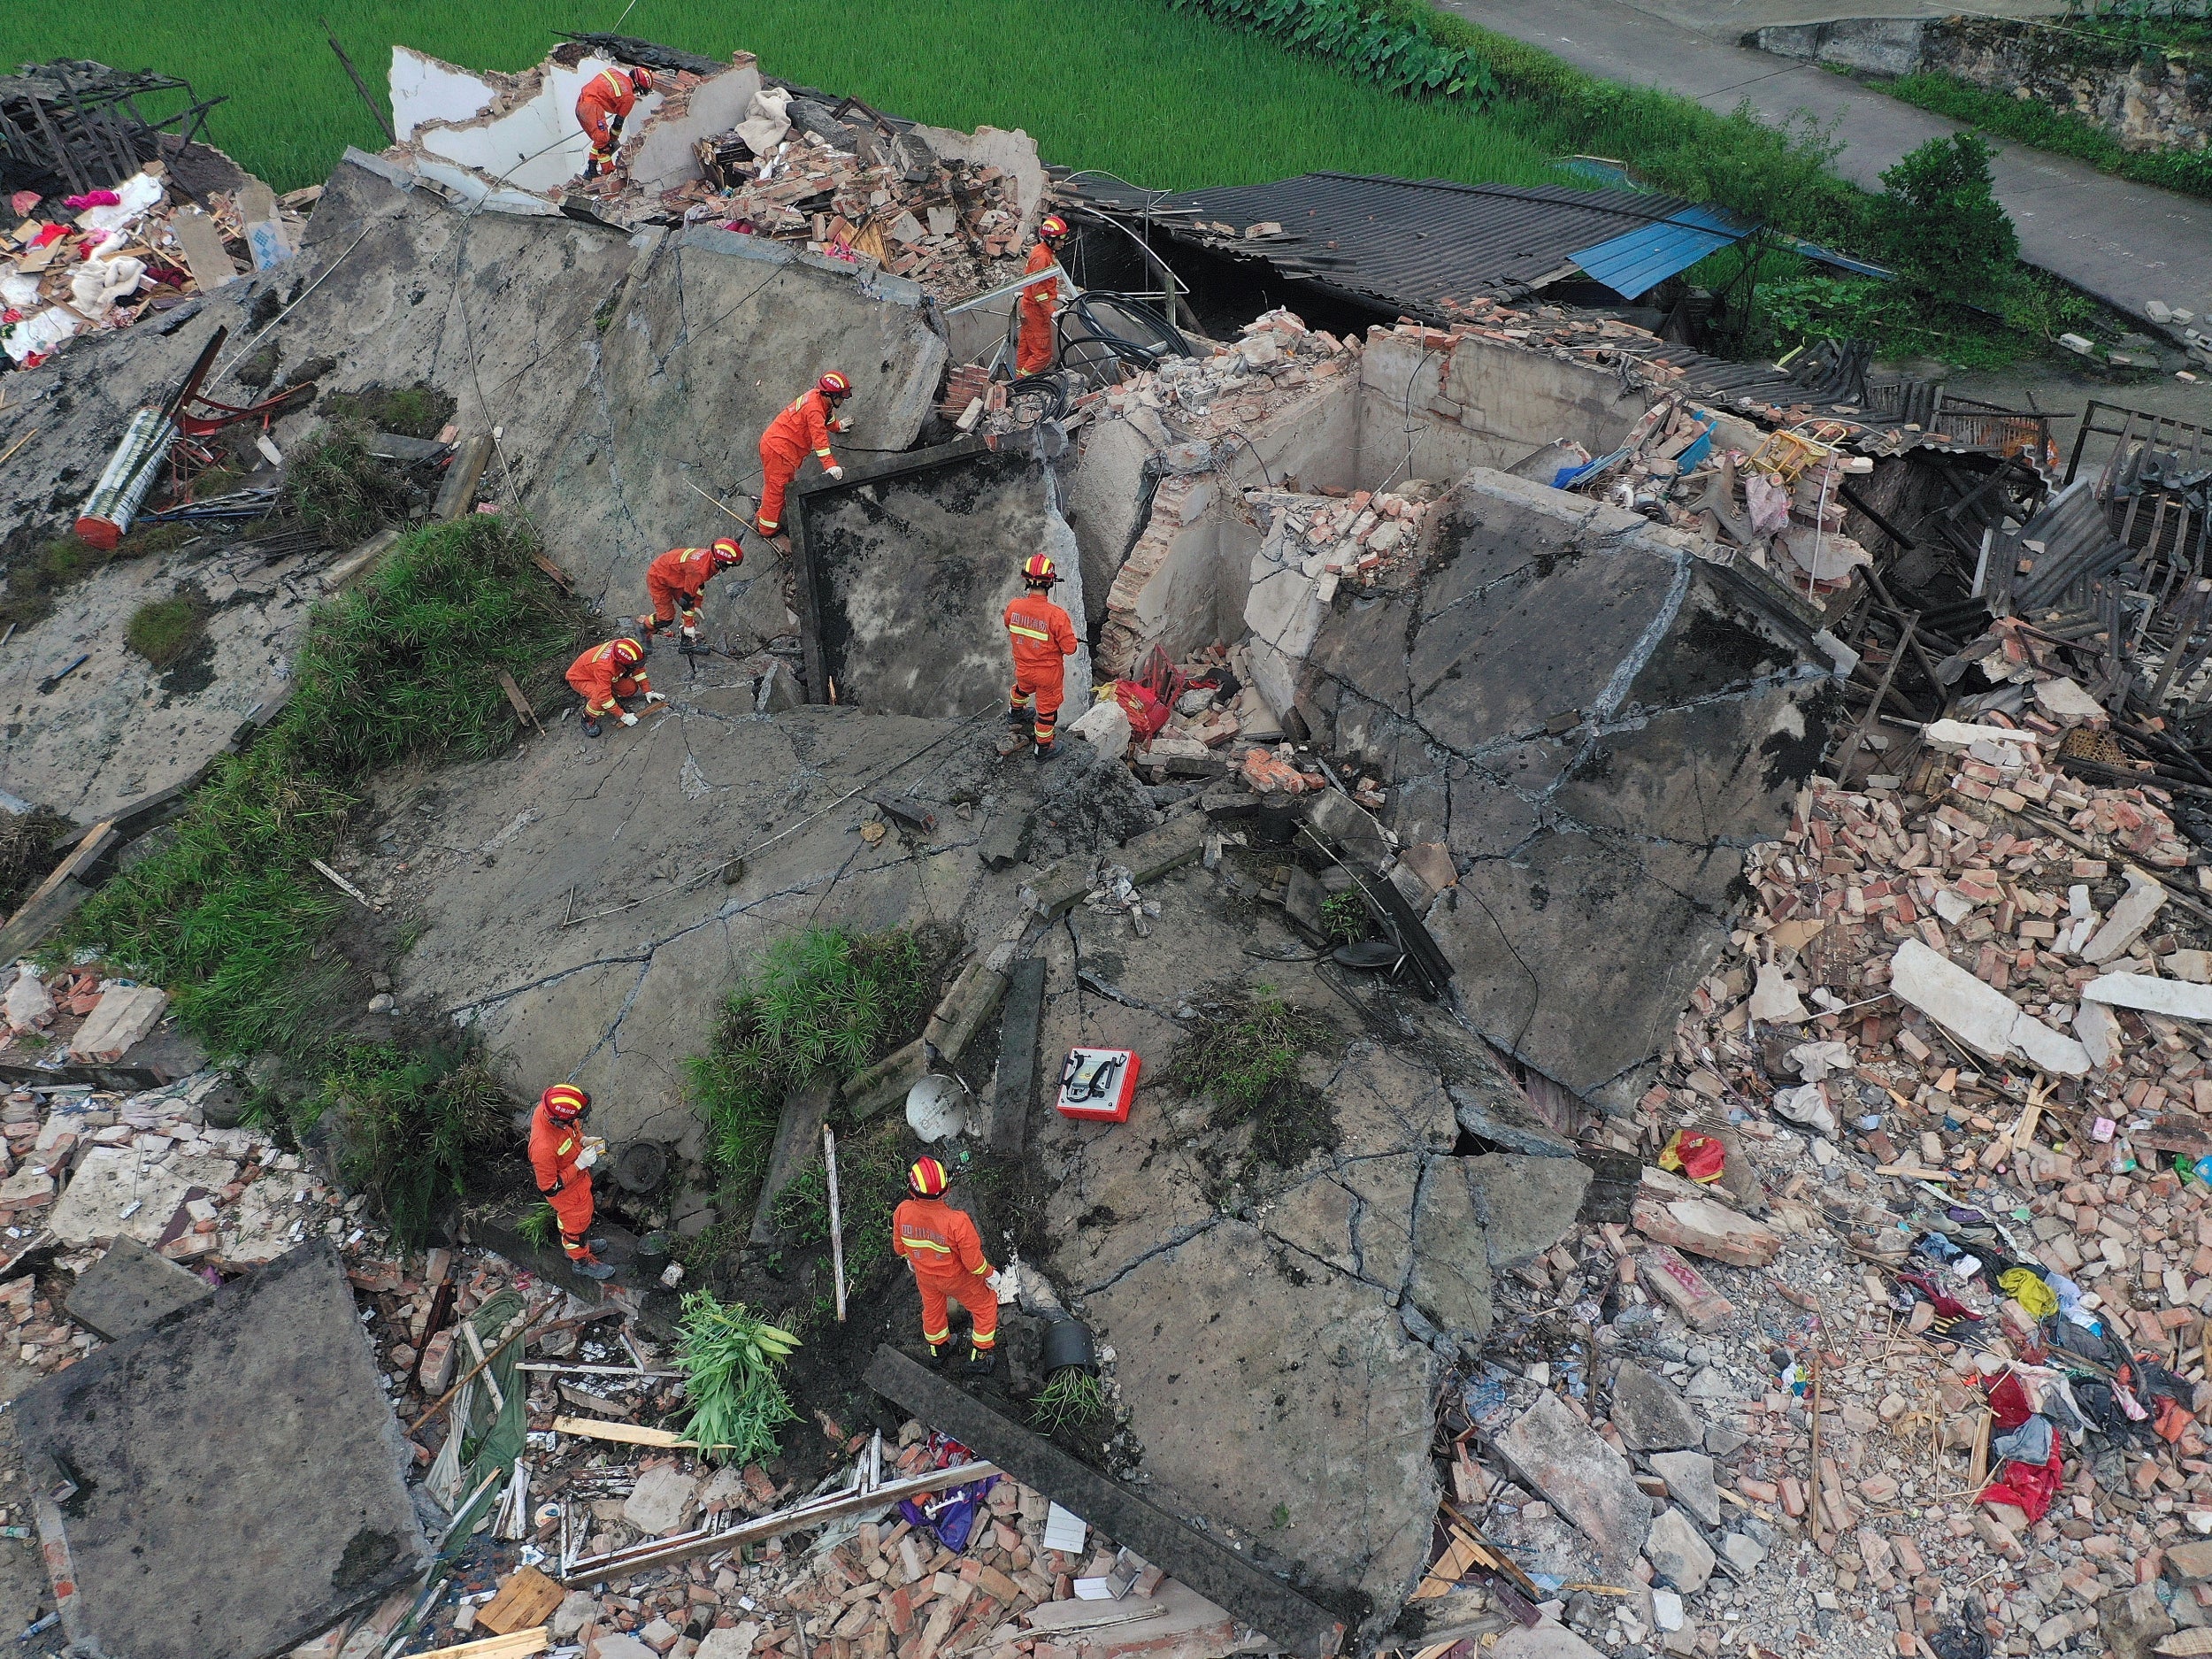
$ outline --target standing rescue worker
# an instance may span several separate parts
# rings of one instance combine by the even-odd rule
[[[580,89],[575,106],[575,118],[591,143],[585,175],[588,181],[613,170],[618,146],[624,122],[633,111],[637,96],[655,91],[655,78],[649,69],[607,67],[590,78]]]
[[[648,645],[656,631],[672,627],[680,618],[682,637],[686,642],[695,641],[705,583],[713,576],[742,563],[741,547],[734,538],[718,538],[710,548],[676,548],[652,560],[647,572],[647,584],[652,611],[637,618]]]
[[[647,705],[665,701],[664,696],[651,690],[643,662],[646,648],[637,640],[625,636],[603,642],[582,653],[566,672],[566,680],[583,699],[583,730],[586,736],[595,737],[601,733],[600,719],[610,712],[617,715],[623,726],[635,726],[638,717],[622,707],[620,699],[641,694]]]
[[[1021,316],[1016,361],[1017,373],[1025,376],[1043,373],[1052,366],[1056,355],[1055,319],[1059,309],[1058,254],[1069,230],[1065,221],[1056,215],[1048,215],[1039,226],[1038,239],[1027,260],[1026,274],[1051,271],[1053,274],[1022,289],[1018,303]]]
[[[603,1143],[584,1133],[581,1119],[592,1103],[586,1090],[563,1083],[546,1088],[532,1118],[528,1151],[537,1185],[556,1213],[565,1251],[578,1272],[598,1281],[611,1278],[615,1269],[599,1260],[596,1251],[605,1247],[605,1240],[587,1238],[595,1211],[590,1170],[603,1149]]]
[[[830,450],[829,434],[849,432],[851,422],[836,412],[853,390],[849,378],[840,371],[824,373],[815,387],[801,396],[774,418],[764,433],[758,444],[764,480],[755,529],[764,539],[778,536],[787,489],[810,451],[819,459],[829,478],[841,480],[844,472]]]
[[[933,1360],[941,1360],[950,1339],[949,1294],[968,1310],[972,1320],[972,1345],[966,1370],[972,1375],[987,1374],[994,1367],[998,1309],[995,1271],[985,1257],[973,1218],[943,1202],[949,1178],[942,1164],[926,1156],[910,1166],[907,1199],[897,1205],[893,1219],[895,1252],[910,1263],[921,1299],[925,1340]]]
[[[1010,638],[1015,671],[1008,718],[1018,740],[1025,725],[1031,726],[1039,761],[1049,760],[1054,751],[1058,711],[1064,700],[1064,659],[1077,649],[1077,640],[1069,614],[1049,598],[1049,589],[1058,579],[1053,559],[1040,553],[1025,560],[1023,572],[1025,592],[1007,603],[1002,618]]]

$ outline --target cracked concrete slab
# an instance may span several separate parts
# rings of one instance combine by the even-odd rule
[[[1827,663],[1811,641],[1811,619],[1784,588],[1705,544],[1625,512],[1494,472],[1478,470],[1451,489],[1429,518],[1418,562],[1394,574],[1368,603],[1341,600],[1320,628],[1296,694],[1310,725],[1340,752],[1379,765],[1399,786],[1391,818],[1401,840],[1443,839],[1460,879],[1433,902],[1426,920],[1457,971],[1456,994],[1474,1026],[1498,1046],[1596,1103],[1624,1110],[1692,984],[1715,959],[1740,883],[1741,849],[1779,830],[1842,703]]]

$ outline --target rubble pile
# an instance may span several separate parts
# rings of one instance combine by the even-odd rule
[[[1266,419],[1305,389],[1356,371],[1359,342],[1311,328],[1288,310],[1277,308],[1245,325],[1238,342],[1218,347],[1206,357],[1164,357],[1156,366],[1077,400],[1077,406],[1101,398],[1112,411],[1127,415],[1151,441],[1164,446],[1179,440],[1203,444],[1241,443],[1244,427]]]
[[[1319,601],[1327,604],[1345,580],[1369,588],[1382,574],[1409,561],[1429,508],[1441,490],[1428,480],[1414,479],[1379,491],[1324,491],[1310,495],[1273,489],[1247,489],[1243,499],[1265,534],[1271,562],[1296,562],[1305,575],[1317,579]]]
[[[173,188],[164,164],[156,160],[113,188],[42,199],[33,191],[17,192],[10,204],[17,222],[0,242],[0,342],[15,367],[35,368],[64,341],[88,329],[125,327],[234,280],[242,270],[258,270],[290,256],[319,186],[277,197],[256,180],[234,192],[210,191],[202,205]]]

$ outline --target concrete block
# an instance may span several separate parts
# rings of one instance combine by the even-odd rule
[[[162,1018],[169,1003],[166,993],[155,987],[114,987],[104,992],[71,1044],[71,1057],[82,1064],[119,1062],[132,1046],[150,1033]]]
[[[1618,1452],[1567,1410],[1557,1396],[1543,1391],[1525,1412],[1494,1437],[1494,1443],[1517,1476],[1556,1508],[1598,1547],[1604,1563],[1612,1569],[1626,1565],[1643,1549],[1651,1522],[1649,1504],[1634,1483],[1629,1465]]]

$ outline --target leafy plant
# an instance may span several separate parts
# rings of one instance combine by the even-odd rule
[[[435,1050],[410,1052],[391,1044],[349,1043],[329,1065],[303,1115],[319,1122],[328,1117],[342,1132],[342,1161],[348,1179],[377,1196],[398,1236],[411,1240],[423,1236],[445,1195],[460,1196],[470,1164],[498,1142],[503,1126],[503,1098],[489,1069],[483,1062]]]
[[[1925,142],[1880,176],[1886,189],[1877,206],[1877,224],[1886,250],[1899,269],[1932,292],[1951,301],[1978,301],[2009,278],[2018,254],[2018,238],[2010,219],[1994,196],[1990,168],[1993,151],[1978,134],[1959,133]]]
[[[1103,1379],[1079,1366],[1065,1366],[1054,1372],[1029,1406],[1030,1423],[1041,1432],[1051,1436],[1064,1429],[1080,1430],[1105,1419],[1109,1411]]]
[[[858,936],[837,929],[814,928],[778,941],[764,953],[753,979],[730,995],[710,1052],[686,1063],[693,1095],[706,1119],[712,1156],[727,1181],[741,1186],[756,1182],[764,1169],[786,1094],[821,1075],[848,1076],[869,1065],[889,1044],[894,1033],[910,1034],[926,1008],[930,993],[922,944],[910,930]]]
[[[1371,928],[1371,920],[1363,897],[1356,888],[1349,888],[1330,895],[1321,905],[1321,918],[1324,934],[1330,940],[1345,944],[1357,943],[1368,937]]]
[[[516,1231],[525,1242],[538,1249],[548,1248],[559,1236],[558,1217],[549,1202],[541,1201],[516,1219]]]
[[[422,383],[413,387],[396,388],[372,387],[352,393],[333,394],[321,407],[326,418],[334,422],[361,423],[380,431],[426,440],[434,438],[452,419],[458,404],[452,396]]]
[[[750,1462],[772,1455],[777,1448],[776,1429],[795,1417],[778,1374],[784,1361],[800,1344],[796,1337],[753,1316],[741,1302],[722,1303],[710,1292],[695,1291],[683,1296],[677,1356],[692,1409],[687,1430],[707,1456],[724,1462]]]
[[[167,668],[187,657],[205,636],[207,605],[202,595],[187,592],[141,606],[131,618],[126,628],[126,645],[157,668]]]
[[[1358,0],[1169,0],[1179,10],[1197,10],[1219,20],[1275,37],[1295,50],[1328,59],[1394,92],[1467,98],[1479,107],[1498,95],[1499,83],[1485,58],[1465,46],[1440,42],[1424,15],[1395,13],[1360,4]]]

